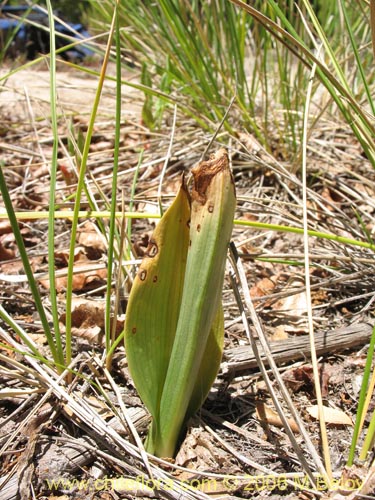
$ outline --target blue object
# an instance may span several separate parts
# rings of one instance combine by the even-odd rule
[[[39,53],[49,53],[49,32],[42,28],[43,26],[48,28],[49,22],[47,13],[36,6],[30,7],[26,5],[18,6],[6,6],[0,7],[0,44],[0,48],[8,36],[13,36],[12,44],[9,49],[9,55],[15,55],[24,53],[28,59],[34,59]],[[69,22],[64,20],[65,24],[55,21],[55,28],[56,35],[60,34],[69,36],[77,40],[83,40],[90,37],[89,33],[82,24]],[[95,54],[87,45],[81,44],[60,53],[62,57],[68,60],[81,60]],[[56,36],[56,48],[59,49],[71,43],[60,36]],[[15,15],[25,18],[20,20],[9,17]],[[36,26],[38,23],[41,27]]]

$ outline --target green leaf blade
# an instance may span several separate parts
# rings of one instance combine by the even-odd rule
[[[154,418],[158,418],[159,406],[179,315],[189,239],[190,202],[188,193],[183,185],[170,208],[166,211],[156,228],[152,236],[144,259],[140,267],[131,290],[127,309],[125,325],[125,346],[130,372],[140,397]]]
[[[199,370],[197,375],[195,384],[186,413],[186,420],[190,418],[197,412],[204,402],[214,382],[219,370],[223,352],[224,340],[224,315],[222,303],[220,302],[219,307],[210,330]]]
[[[195,185],[193,195],[190,235],[190,241],[180,314],[174,343],[160,406],[160,433],[155,444],[155,453],[159,456],[173,456],[181,430],[185,423],[189,404],[194,394],[197,378],[205,351],[210,330],[220,305],[227,250],[232,230],[236,202],[234,184],[230,171],[226,150],[220,149],[208,162],[202,162],[193,170]]]

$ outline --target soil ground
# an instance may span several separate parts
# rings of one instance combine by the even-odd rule
[[[50,114],[50,72],[41,65],[36,68],[27,68],[17,72],[2,82],[0,89],[0,108],[4,114],[10,113],[23,118],[27,113],[27,98],[32,103],[33,112],[37,115]],[[91,111],[97,87],[98,77],[82,72],[77,72],[65,67],[61,63],[61,67],[57,72],[57,90],[59,107],[67,114],[72,113],[87,116]],[[124,105],[129,118],[139,117],[141,106],[140,100],[141,96],[139,92],[132,88],[124,85],[122,91]],[[100,116],[113,116],[114,106],[115,81],[107,79],[105,83],[98,111]],[[123,79],[132,82],[137,80],[137,73],[129,71],[121,75]],[[0,69],[0,79],[9,73],[10,67]],[[114,75],[114,68],[111,64],[107,73],[108,77]],[[99,67],[93,66],[93,70],[100,71]]]

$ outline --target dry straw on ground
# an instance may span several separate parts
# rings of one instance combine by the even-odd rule
[[[264,151],[250,135],[241,132],[237,138],[221,133],[220,142],[229,145],[238,196],[237,219],[253,225],[236,224],[232,239],[239,257],[230,261],[224,291],[226,342],[222,367],[214,387],[200,414],[193,421],[174,463],[147,456],[137,444],[136,434],[143,436],[149,421],[129,376],[123,347],[116,349],[110,374],[103,362],[102,324],[88,325],[86,317],[96,317],[91,311],[103,311],[106,250],[97,238],[97,219],[81,220],[80,240],[77,244],[77,278],[75,294],[86,301],[77,305],[71,383],[28,354],[16,334],[4,325],[0,325],[0,393],[1,499],[16,500],[18,487],[21,500],[31,499],[31,490],[40,498],[119,498],[148,497],[199,499],[211,498],[290,497],[307,493],[306,469],[324,483],[324,472],[319,469],[319,426],[309,410],[316,403],[309,362],[303,263],[304,249],[301,234],[273,230],[273,225],[302,227],[302,185],[294,167],[277,150],[277,130],[274,151]],[[309,247],[312,312],[326,405],[350,419],[329,424],[328,435],[334,476],[341,474],[353,431],[348,422],[355,417],[358,381],[362,373],[373,314],[374,289],[373,249],[311,236]],[[308,140],[308,217],[311,230],[370,242],[375,230],[374,172],[347,127],[328,114]],[[181,172],[188,172],[200,158],[210,138],[185,119],[179,118],[166,171],[163,167],[172,132],[168,123],[160,134],[147,131],[136,113],[138,103],[126,93],[123,114],[118,197],[127,204],[140,149],[145,149],[134,201],[136,210],[151,217],[132,221],[133,260],[125,267],[131,278],[147,245],[158,204],[158,188],[162,180],[162,201],[166,206],[175,193]],[[51,134],[47,110],[38,104],[49,98],[32,94],[28,73],[9,103],[9,94],[0,91],[2,123],[0,145],[4,170],[15,209],[45,212],[48,208],[49,182],[48,163],[51,156]],[[47,357],[48,353],[42,329],[38,323],[9,225],[3,217],[0,228],[0,253],[1,304]],[[89,99],[71,72],[61,75],[60,90],[73,93],[79,101],[61,101],[58,200],[62,210],[71,210],[75,176],[70,173],[69,139],[85,131]],[[113,98],[110,87],[96,125],[89,158],[87,184],[102,211],[110,194],[113,156]],[[33,270],[43,286],[45,306],[48,312],[48,286],[43,279],[48,267],[46,256],[46,219],[25,219],[20,222]],[[279,367],[281,381],[264,384],[245,331],[252,333],[256,321],[270,343],[274,361]],[[57,221],[55,256],[61,278],[65,273],[70,223],[68,217]],[[288,388],[292,409],[280,395],[280,382]],[[64,312],[64,284],[57,292],[62,321]],[[270,390],[285,416],[285,421],[276,413]],[[284,426],[292,422],[293,447]],[[251,296],[254,310],[246,309],[246,293]],[[128,279],[123,290],[125,303],[130,284]],[[268,231],[257,227],[257,223],[270,224]],[[52,489],[51,479],[64,479]],[[356,481],[367,480],[359,469]],[[307,462],[302,470],[301,457]]]

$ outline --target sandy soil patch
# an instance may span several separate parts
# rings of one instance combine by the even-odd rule
[[[50,78],[49,71],[44,69],[23,69],[6,79],[11,69],[3,67],[0,71],[0,111],[1,115],[15,114],[21,118],[28,115],[28,109],[27,100],[31,103],[34,114],[44,116],[49,115],[50,105]],[[68,113],[90,114],[92,108],[98,83],[98,77],[83,72],[58,69],[57,74],[57,90],[59,110]],[[123,112],[132,118],[139,116],[141,106],[142,94],[137,90],[127,85],[123,85],[122,93],[123,97]],[[106,116],[115,115],[115,80],[107,79],[104,86],[98,114]],[[137,73],[128,72],[123,74],[123,80],[135,83],[137,79]],[[111,65],[108,72],[110,76],[114,75],[114,69]]]

